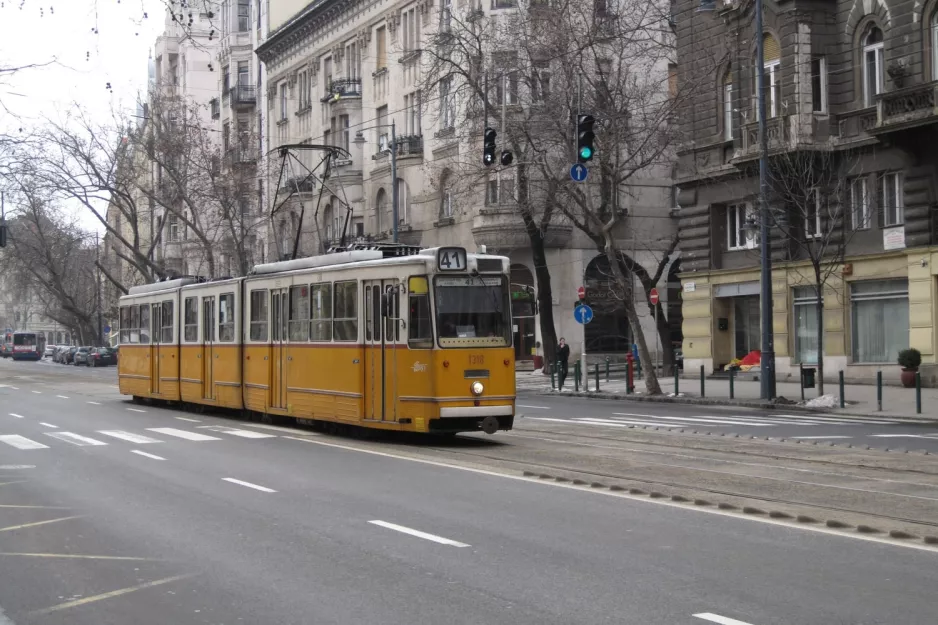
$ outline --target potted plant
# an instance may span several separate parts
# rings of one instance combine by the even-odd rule
[[[909,348],[900,351],[898,355],[898,363],[902,369],[900,378],[904,387],[910,388],[915,386],[915,376],[921,363],[921,355],[920,351],[914,348]]]

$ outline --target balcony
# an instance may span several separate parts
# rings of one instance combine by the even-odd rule
[[[220,117],[220,103],[218,98],[212,98],[210,101],[211,118],[214,120],[218,120]]]
[[[788,148],[791,138],[790,117],[786,115],[773,117],[766,120],[767,147],[769,152],[784,150]],[[743,126],[741,130],[741,145],[735,152],[733,158],[734,162],[741,162],[759,157],[760,152],[759,133],[759,122],[752,122]]]
[[[397,157],[398,159],[423,156],[423,139],[422,135],[409,135],[407,136],[400,136],[396,138],[397,146]],[[373,160],[385,160],[390,154],[390,148],[386,147],[381,149],[373,156]]]
[[[516,206],[507,205],[485,206],[474,218],[471,230],[476,244],[486,246],[490,253],[500,250],[524,249],[530,246],[530,238]],[[551,223],[545,233],[545,246],[554,249],[567,247],[572,239],[573,226],[561,223]]]
[[[278,190],[278,194],[303,193],[313,193],[315,188],[315,182],[311,179],[307,179],[303,176],[299,176],[292,178],[286,178],[281,182],[281,186]]]
[[[225,156],[226,165],[231,166],[249,164],[254,164],[257,160],[257,153],[256,149],[249,147],[234,147],[227,150]]]
[[[233,108],[246,108],[253,107],[256,103],[257,98],[256,87],[252,85],[238,84],[230,89],[229,95],[230,103]]]
[[[938,110],[936,110],[936,91],[938,91],[938,81],[907,87],[879,95],[876,105],[876,127],[869,130],[874,134],[912,128],[933,123],[938,120]]]
[[[361,79],[346,78],[342,79],[333,80],[329,83],[326,95],[320,100],[324,102],[329,101],[338,101],[343,98],[360,98],[362,95],[362,83]]]
[[[850,111],[836,116],[836,133],[838,137],[838,143],[851,143],[859,141],[877,141],[869,135],[875,128],[877,124],[877,109],[872,107]]]

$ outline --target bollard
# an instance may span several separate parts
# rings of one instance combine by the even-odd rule
[[[844,373],[842,369],[839,373],[839,379],[840,401],[840,408],[844,409],[845,405],[845,399],[844,394],[845,396],[844,379]]]
[[[610,362],[608,358],[608,356],[605,362],[605,370],[606,382],[610,382]]]
[[[878,411],[882,411],[882,372],[878,370],[876,379],[877,393],[877,401]]]
[[[595,378],[595,387],[594,391],[599,393],[600,387],[599,389],[600,380],[599,369],[599,365],[597,362],[594,366]]]
[[[580,378],[580,360],[576,360],[574,368],[574,378],[575,392],[579,392]]]
[[[554,390],[556,389],[555,382],[555,366],[551,363],[549,363],[548,366],[550,372],[551,382],[551,389]]]
[[[642,376],[642,363],[640,358],[636,358],[635,361],[636,373],[636,377],[641,378]]]
[[[700,397],[705,397],[705,369],[704,365],[700,365]]]
[[[628,395],[634,392],[634,362],[630,357],[627,361],[627,387],[626,391]]]
[[[555,365],[555,368],[557,376],[557,387],[558,391],[562,391],[562,382],[560,377],[560,373],[562,370],[561,363],[562,362],[558,360]]]
[[[731,367],[730,371],[729,386],[730,399],[734,399],[734,395],[735,369]]]
[[[674,375],[675,389],[674,394],[676,398],[679,393],[679,369],[675,363],[674,371]]]
[[[803,367],[803,363],[799,363],[799,367],[800,381],[799,381],[801,393],[801,398],[803,402],[805,399],[804,378]]]
[[[922,411],[921,406],[921,376],[920,372],[916,371],[915,377],[916,401],[916,413],[920,415]]]

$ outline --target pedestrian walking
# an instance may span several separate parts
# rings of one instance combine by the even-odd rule
[[[568,372],[568,363],[570,352],[570,348],[565,342],[565,338],[561,337],[557,349],[557,359],[559,367],[558,376],[559,383],[558,388],[562,388]]]

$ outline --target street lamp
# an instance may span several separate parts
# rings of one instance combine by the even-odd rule
[[[391,124],[381,124],[366,128],[359,129],[356,133],[355,138],[353,142],[357,145],[361,145],[366,142],[363,133],[366,130],[385,128],[390,127],[391,131],[390,149],[391,155],[392,201],[393,243],[399,243],[399,202],[397,168],[397,147],[395,122],[392,120]]]

